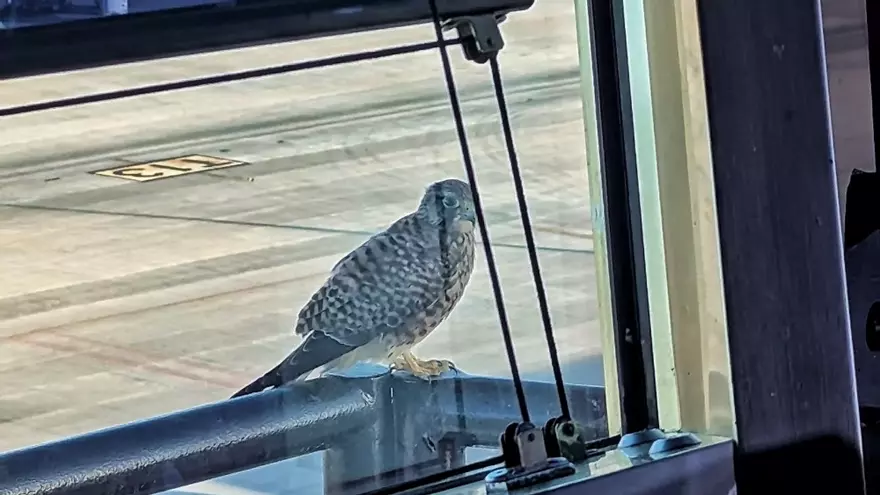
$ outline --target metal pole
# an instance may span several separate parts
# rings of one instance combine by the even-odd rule
[[[405,481],[461,466],[464,462],[464,445],[451,436],[440,437],[432,432],[443,426],[437,421],[439,412],[444,408],[431,402],[431,391],[439,383],[448,383],[445,379],[430,383],[402,374],[392,375],[385,367],[361,365],[345,372],[344,378],[355,378],[372,385],[367,393],[377,399],[376,422],[371,427],[340,439],[324,452],[324,495],[349,495],[386,487]]]
[[[335,376],[341,379],[359,379],[370,385],[366,392],[376,400],[376,418],[372,424],[354,434],[341,436],[333,446],[324,452],[324,491],[326,495],[340,495],[361,492],[381,486],[381,474],[397,465],[398,453],[394,447],[394,425],[392,397],[390,383],[391,374],[387,368],[376,365],[358,365]]]
[[[225,474],[324,449],[329,443],[375,422],[377,400],[354,381],[327,378],[195,408],[143,421],[128,424],[0,455],[0,494],[65,495],[104,493],[129,493],[134,490],[140,495],[160,492]]]

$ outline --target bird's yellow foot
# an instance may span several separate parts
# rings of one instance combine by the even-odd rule
[[[396,369],[408,371],[418,377],[425,379],[438,376],[445,372],[456,369],[454,363],[448,360],[435,359],[425,360],[421,360],[409,352],[405,352],[398,357],[392,366]]]

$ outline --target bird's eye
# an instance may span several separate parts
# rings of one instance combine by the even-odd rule
[[[459,201],[455,198],[451,196],[444,196],[442,202],[445,208],[454,208],[458,206],[459,205]]]

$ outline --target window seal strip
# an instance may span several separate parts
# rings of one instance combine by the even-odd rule
[[[632,107],[626,58],[627,54],[622,0],[598,0],[588,2],[589,27],[591,40],[593,69],[596,80],[596,108],[599,125],[599,149],[606,215],[606,230],[612,299],[611,306],[615,337],[615,348],[621,398],[622,434],[630,433],[659,425],[654,374],[647,281],[636,160]]]

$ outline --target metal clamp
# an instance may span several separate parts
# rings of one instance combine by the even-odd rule
[[[590,458],[604,455],[604,449],[594,441],[587,440],[590,436],[582,426],[570,419],[563,417],[549,419],[544,427],[544,440],[549,457],[563,457],[573,463],[583,462]]]
[[[505,463],[505,467],[490,472],[485,479],[487,494],[502,493],[507,493],[512,490],[528,487],[536,484],[575,473],[575,467],[570,461],[563,457],[550,457],[545,442],[545,435],[543,431],[529,422],[519,423],[511,423],[500,437],[500,442]]]
[[[478,16],[469,16],[452,19],[445,23],[444,30],[456,29],[466,59],[480,64],[484,64],[504,47],[504,40],[498,25],[506,19],[506,14],[490,14]]]

